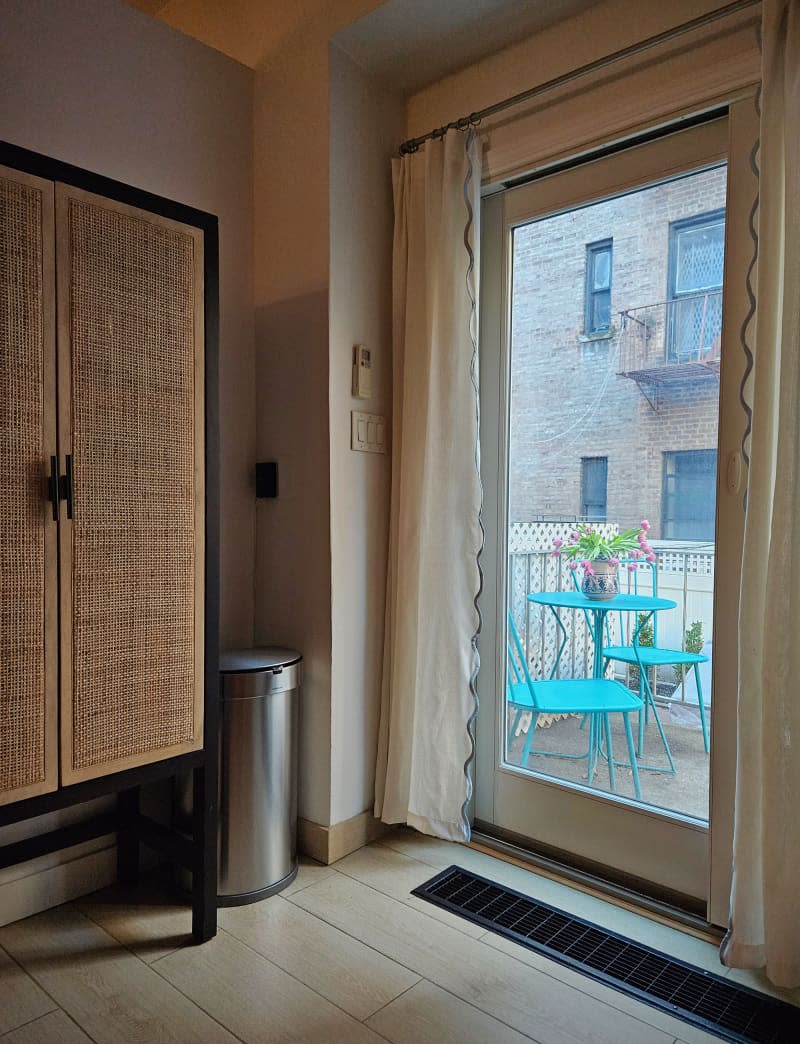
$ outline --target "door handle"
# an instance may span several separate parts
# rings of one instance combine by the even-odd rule
[[[50,461],[50,472],[48,480],[48,498],[52,505],[52,517],[54,521],[58,522],[59,518],[59,502],[60,496],[57,460],[56,456],[51,456]]]
[[[60,498],[66,500],[67,510],[67,518],[71,520],[73,517],[73,475],[72,456],[68,453],[65,458],[65,474],[59,477],[59,492]]]

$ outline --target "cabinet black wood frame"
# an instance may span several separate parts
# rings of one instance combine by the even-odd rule
[[[61,788],[53,792],[0,807],[0,827],[71,807],[96,798],[116,794],[116,811],[20,841],[0,846],[0,869],[112,833],[117,833],[117,867],[119,880],[133,882],[138,874],[140,844],[145,845],[193,872],[192,934],[197,943],[215,936],[217,916],[218,726],[219,658],[219,464],[218,365],[219,322],[218,217],[2,141],[0,143],[0,164],[52,181],[59,181],[195,227],[204,232],[205,406],[205,646],[204,746],[201,750]],[[169,779],[189,771],[193,774],[194,812],[190,837],[141,814],[139,805],[140,789],[144,784]]]

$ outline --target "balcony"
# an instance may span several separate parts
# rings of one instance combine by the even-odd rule
[[[620,311],[619,360],[618,376],[634,380],[653,407],[657,408],[657,392],[660,385],[715,380],[719,379],[722,305],[722,291],[716,291],[688,295],[668,301]]]
[[[552,537],[564,533],[564,523],[529,522],[511,524],[508,535],[508,608],[513,616],[533,677],[547,678],[556,666],[558,678],[588,677],[592,671],[593,644],[587,617],[579,612],[560,614],[567,631],[567,641],[559,658],[560,635],[551,612],[527,601],[529,591],[572,590],[572,581],[562,559],[551,555]],[[704,749],[698,709],[698,692],[692,675],[663,666],[652,673],[651,683],[677,770],[674,775],[665,771],[664,752],[655,729],[648,728],[641,775],[642,802],[703,821],[708,819],[709,758]],[[663,647],[683,649],[692,629],[700,635],[703,652],[711,658],[712,647],[715,550],[713,543],[666,541],[653,541],[658,556],[657,593],[676,602],[676,609],[659,614],[658,643]],[[507,751],[507,763],[585,786],[585,761],[547,758],[547,752],[578,755],[586,749],[586,736],[579,717],[565,715],[539,716],[534,748],[542,753],[522,765],[521,758],[530,721],[524,717]],[[616,662],[608,667],[608,675],[637,692],[639,683],[634,669]],[[711,660],[702,669],[702,689],[709,722],[713,685]],[[622,773],[616,794],[634,798],[630,774]],[[611,616],[612,638],[630,643],[632,634],[619,634],[620,619]],[[615,749],[625,750],[620,722],[613,723]],[[643,573],[639,592],[649,595],[648,573]],[[601,771],[594,783],[595,788],[609,790]],[[597,528],[610,534],[618,529],[614,524],[600,523]],[[623,589],[631,584],[630,574],[622,574]]]

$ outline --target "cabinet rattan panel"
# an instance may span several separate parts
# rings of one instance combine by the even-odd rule
[[[61,417],[68,413],[73,474],[72,524],[67,557],[72,559],[68,603],[62,592],[62,626],[71,616],[71,691],[64,691],[62,778],[67,781],[159,758],[201,745],[202,619],[196,608],[202,600],[202,390],[200,378],[202,358],[202,245],[195,230],[87,195],[70,192],[57,196],[58,272],[67,271],[68,313],[59,312],[60,381],[68,370],[68,388],[61,384]]]
[[[46,652],[54,654],[47,641],[45,589],[48,580],[47,507],[43,494],[46,476],[44,463],[55,449],[45,416],[53,410],[52,381],[45,380],[45,368],[53,369],[52,312],[48,321],[43,282],[52,275],[52,186],[41,187],[31,179],[0,169],[0,803],[55,788],[55,751],[48,749],[55,722],[48,675],[54,675],[54,664],[46,662]],[[49,535],[54,545],[54,527]]]

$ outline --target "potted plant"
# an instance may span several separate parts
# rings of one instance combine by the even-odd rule
[[[607,600],[619,594],[618,568],[622,559],[626,559],[626,567],[631,571],[635,570],[640,562],[654,562],[657,558],[647,539],[650,524],[645,518],[638,527],[610,536],[604,536],[590,523],[580,523],[570,533],[566,540],[558,537],[553,540],[553,555],[566,558],[570,569],[583,568],[581,590],[587,597],[597,600]]]
[[[685,630],[683,648],[687,652],[698,654],[702,652],[705,641],[703,633],[703,624],[701,620],[696,620]],[[679,685],[683,682],[689,671],[689,665],[683,664],[675,665],[675,671]]]

